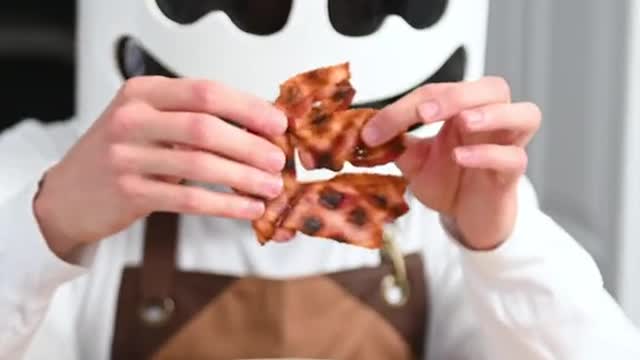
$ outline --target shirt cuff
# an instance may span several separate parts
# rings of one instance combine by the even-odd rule
[[[451,222],[446,219],[441,219],[446,234],[460,251],[462,264],[467,271],[475,276],[479,276],[489,280],[523,275],[527,273],[534,278],[544,278],[547,282],[559,284],[576,283],[584,279],[589,283],[583,285],[593,285],[595,278],[597,284],[602,285],[602,277],[593,259],[580,244],[575,241],[571,236],[548,216],[539,209],[534,207],[521,207],[517,216],[513,231],[507,240],[494,249],[485,251],[471,249],[463,245],[459,233]]]
[[[79,251],[74,263],[67,262],[58,257],[50,248],[42,233],[33,209],[33,201],[38,192],[40,180],[32,182],[21,191],[4,203],[0,209],[0,223],[7,222],[1,227],[10,233],[7,239],[2,242],[4,249],[0,249],[0,256],[9,263],[2,267],[14,272],[8,276],[16,288],[23,288],[17,293],[32,294],[36,293],[46,296],[51,294],[62,284],[86,273],[95,256],[95,246],[89,246]]]

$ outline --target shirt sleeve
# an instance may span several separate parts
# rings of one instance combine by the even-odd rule
[[[439,303],[443,316],[458,321],[446,324],[442,318],[439,325],[447,328],[450,338],[444,342],[453,347],[440,348],[436,351],[450,351],[449,356],[458,352],[466,359],[599,359],[640,359],[640,334],[603,286],[603,280],[594,260],[569,234],[539,209],[529,182],[522,187],[518,218],[512,236],[497,249],[490,251],[473,251],[461,245],[453,230],[445,233],[453,247],[450,251],[449,262],[441,271],[449,280],[448,293]]]
[[[50,304],[60,286],[83,275],[93,255],[93,250],[88,248],[74,265],[63,261],[52,252],[42,234],[33,211],[33,201],[36,194],[42,174],[57,156],[51,147],[45,142],[36,147],[38,138],[48,134],[40,124],[29,123],[10,130],[0,138],[0,165],[10,176],[0,177],[0,247],[0,328],[0,358],[21,359],[28,348],[29,344],[46,316]],[[14,159],[19,154],[19,160]]]

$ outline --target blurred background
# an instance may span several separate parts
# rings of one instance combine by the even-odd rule
[[[640,18],[640,3],[635,0],[604,1],[600,0],[492,0],[486,73],[505,76],[512,84],[515,100],[533,101],[541,106],[545,117],[543,127],[530,149],[530,176],[537,189],[543,208],[578,240],[595,258],[602,271],[606,286],[636,323],[640,325],[640,283],[634,279],[640,275],[640,144],[640,127],[636,120],[640,114],[639,96],[640,92]],[[22,0],[0,2],[0,75],[3,91],[0,131],[25,117],[33,117],[46,121],[64,120],[72,115],[74,104],[74,0]]]
[[[640,324],[640,237],[640,105],[640,0],[603,1],[599,0],[491,0],[489,35],[486,72],[504,76],[511,82],[515,100],[535,101],[541,107],[544,114],[543,126],[529,150],[530,157],[529,174],[538,192],[542,207],[593,255],[602,271],[606,286],[636,323]]]
[[[74,41],[75,19],[75,0],[58,0],[54,3],[40,0],[0,1],[0,79],[2,79],[2,116],[0,116],[0,132],[23,117],[32,117],[48,121],[68,118],[72,114],[74,97]]]

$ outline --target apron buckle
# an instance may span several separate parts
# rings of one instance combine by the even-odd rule
[[[169,296],[164,298],[154,298],[148,299],[141,304],[138,314],[144,324],[150,327],[158,327],[167,323],[173,315],[175,308],[175,302]]]
[[[393,235],[386,230],[383,235],[383,246],[381,250],[381,257],[385,257],[389,259],[393,268],[393,273],[385,276],[382,280],[381,285],[382,296],[386,304],[393,307],[402,307],[408,302],[410,294],[410,287],[407,275],[407,271],[404,257],[401,250],[394,239]]]

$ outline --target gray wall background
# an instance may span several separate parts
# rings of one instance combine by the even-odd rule
[[[640,324],[640,280],[635,287],[632,279],[640,275],[636,259],[640,260],[640,234],[633,220],[640,223],[640,213],[637,206],[629,207],[629,192],[637,190],[638,181],[624,181],[634,174],[630,170],[628,140],[640,139],[640,134],[629,134],[632,117],[629,106],[635,100],[629,98],[632,72],[630,51],[634,46],[639,32],[631,27],[639,3],[635,0],[491,0],[490,22],[486,73],[505,76],[512,85],[515,100],[535,101],[545,114],[542,129],[529,149],[530,163],[529,175],[536,186],[543,208],[581,243],[595,258],[603,274],[607,289],[620,301],[627,312]],[[635,172],[639,165],[632,164]]]

